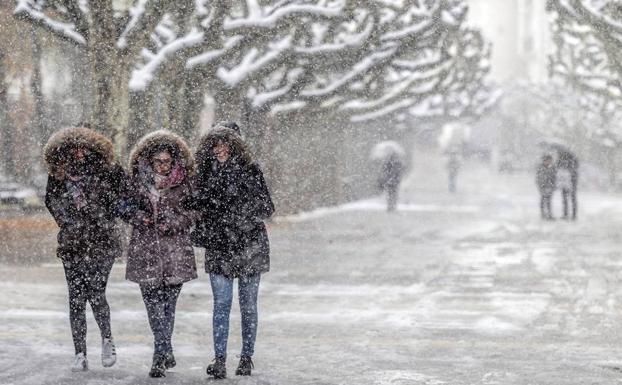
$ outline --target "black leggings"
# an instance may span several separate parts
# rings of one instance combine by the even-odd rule
[[[104,257],[87,260],[75,258],[70,261],[63,259],[63,264],[69,292],[69,312],[72,335],[76,354],[87,352],[86,343],[87,324],[86,319],[86,302],[90,303],[95,319],[99,327],[102,338],[111,338],[110,315],[110,309],[106,299],[105,292],[109,275],[115,258]]]

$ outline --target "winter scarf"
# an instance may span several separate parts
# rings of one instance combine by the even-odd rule
[[[85,192],[86,184],[86,178],[82,176],[72,176],[70,174],[68,178],[65,182],[67,189],[69,192],[77,209],[80,210],[85,207],[86,207],[87,203]]]

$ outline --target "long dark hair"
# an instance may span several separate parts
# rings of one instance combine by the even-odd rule
[[[199,176],[211,172],[212,165],[216,158],[213,152],[213,148],[221,141],[229,146],[231,160],[243,167],[247,167],[253,163],[252,155],[247,145],[241,137],[234,130],[227,128],[217,128],[210,131],[200,139],[197,151],[195,156],[197,163]]]

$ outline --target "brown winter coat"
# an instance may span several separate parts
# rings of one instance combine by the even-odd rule
[[[89,258],[115,258],[121,254],[120,240],[116,225],[117,205],[126,185],[126,176],[121,167],[115,162],[112,142],[102,135],[88,128],[78,127],[59,130],[50,137],[44,149],[44,158],[49,174],[46,189],[45,204],[59,226],[57,256],[65,260]],[[87,154],[81,171],[76,174],[83,175],[77,182],[68,177],[73,173],[78,162],[71,158],[71,150],[78,147],[86,150]]]
[[[131,178],[130,187],[131,193],[123,202],[123,216],[132,226],[132,233],[129,246],[126,273],[126,278],[132,282],[175,285],[197,278],[195,257],[189,235],[193,220],[191,214],[182,207],[182,201],[191,194],[190,181],[194,165],[193,157],[183,139],[167,131],[157,131],[142,138],[130,154],[130,168]],[[154,149],[163,145],[171,148],[174,164],[178,164],[185,172],[185,178],[167,189],[159,190],[160,196],[154,200],[150,198],[150,187],[152,183],[149,178],[152,172],[148,161],[153,154]],[[145,225],[142,218],[150,218],[154,224]]]

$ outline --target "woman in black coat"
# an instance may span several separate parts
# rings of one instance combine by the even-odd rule
[[[246,145],[237,131],[221,124],[217,126],[201,139],[196,155],[198,170],[195,182],[195,192],[190,206],[200,213],[193,235],[194,245],[206,248],[205,269],[209,273],[214,298],[213,329],[215,362],[207,367],[207,373],[217,378],[226,378],[225,364],[234,278],[238,278],[239,297],[241,311],[243,344],[240,361],[235,375],[250,375],[257,327],[257,297],[261,273],[269,272],[269,243],[264,221],[274,213],[274,207],[260,167],[252,159]]]
[[[69,291],[70,322],[75,351],[75,356],[72,371],[88,371],[86,336],[87,327],[86,316],[86,303],[90,304],[102,338],[102,363],[106,368],[114,365],[116,358],[110,324],[110,310],[105,293],[108,278],[115,259],[121,255],[121,244],[116,222],[118,200],[127,187],[126,175],[114,158],[113,144],[102,135],[86,127],[75,127],[60,130],[51,136],[44,149],[44,156],[49,175],[46,189],[45,204],[59,227],[57,256],[62,260]]]

